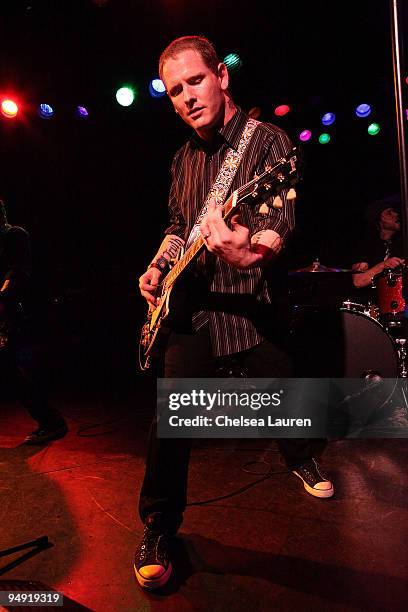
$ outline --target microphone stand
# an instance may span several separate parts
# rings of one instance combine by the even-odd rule
[[[391,22],[391,31],[395,96],[398,144],[400,177],[401,205],[401,223],[403,247],[403,258],[408,263],[408,232],[407,228],[408,212],[408,190],[406,128],[406,119],[404,122],[404,112],[403,89],[402,79],[405,72],[405,68],[403,64],[403,33],[404,29],[402,25],[403,19],[402,10],[403,0],[390,0]],[[408,267],[404,265],[402,273],[402,289],[404,300],[408,306]]]
[[[407,227],[408,217],[408,193],[406,127],[406,121],[404,121],[404,107],[403,94],[403,85],[402,80],[405,73],[403,39],[403,28],[404,16],[407,20],[407,14],[403,15],[403,0],[390,0],[392,50],[396,112],[400,178],[401,206],[401,221],[402,237],[403,259],[408,263],[408,231]],[[408,384],[406,361],[406,348],[408,320],[408,265],[403,265],[402,270],[402,296],[405,302],[405,324],[403,337],[396,340],[399,359],[399,384],[406,416],[408,416]]]

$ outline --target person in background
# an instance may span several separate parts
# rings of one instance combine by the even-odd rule
[[[25,336],[25,329],[27,313],[25,309],[29,294],[32,263],[30,239],[28,232],[21,227],[8,224],[5,203],[0,199],[0,392],[7,389],[12,391],[14,396],[18,399],[39,426],[25,438],[24,444],[44,444],[65,436],[68,430],[65,420],[55,407],[51,406],[46,393],[39,366],[39,357]]]

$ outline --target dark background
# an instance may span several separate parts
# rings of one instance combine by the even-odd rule
[[[35,265],[33,310],[37,312],[38,330],[52,348],[53,376],[64,383],[93,378],[106,383],[113,378],[122,384],[137,379],[136,355],[139,329],[147,309],[137,291],[138,278],[154,254],[167,221],[166,205],[171,157],[189,133],[174,114],[167,98],[151,99],[147,85],[157,74],[157,60],[162,49],[176,36],[202,33],[214,42],[222,59],[228,53],[237,52],[243,60],[242,68],[231,76],[234,99],[246,110],[258,105],[262,110],[261,119],[279,124],[297,144],[300,130],[310,128],[314,138],[304,146],[305,167],[298,193],[296,234],[289,253],[292,268],[307,266],[316,255],[327,266],[348,267],[356,260],[364,226],[364,207],[373,199],[399,190],[399,181],[389,3],[385,0],[350,2],[231,1],[143,0],[41,0],[15,1],[0,4],[0,93],[16,96],[22,108],[16,120],[0,119],[1,196],[7,203],[10,223],[22,225],[31,233]],[[128,81],[138,89],[137,102],[129,108],[119,107],[114,96],[117,88]],[[36,109],[40,101],[53,105],[56,115],[49,121],[39,119]],[[355,118],[354,109],[361,102],[370,102],[374,110],[368,119]],[[320,125],[320,117],[327,111],[335,111],[338,121],[327,129]],[[81,121],[73,116],[76,103],[89,107],[90,119]],[[274,107],[287,102],[293,110],[284,118],[274,117]],[[374,138],[367,134],[368,123],[379,120],[382,132]],[[319,145],[316,136],[326,130],[332,135],[330,144]]]

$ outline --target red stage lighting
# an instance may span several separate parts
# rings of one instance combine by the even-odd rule
[[[276,107],[274,111],[275,115],[279,116],[283,116],[290,112],[290,107],[287,105],[280,105]]]
[[[13,100],[9,99],[4,99],[1,103],[1,113],[7,118],[15,118],[18,112],[18,105]]]

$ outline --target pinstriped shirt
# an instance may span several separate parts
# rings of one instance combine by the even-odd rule
[[[195,265],[195,275],[201,279],[199,302],[203,309],[192,312],[192,326],[197,330],[208,322],[214,355],[219,356],[243,351],[262,342],[265,338],[259,318],[260,306],[271,302],[265,275],[267,271],[260,267],[242,270],[231,266],[207,251]],[[170,225],[164,233],[176,235],[186,240],[192,228],[222,164],[229,147],[237,149],[248,117],[239,107],[237,112],[218,133],[210,145],[195,135],[176,153],[171,167],[172,179],[169,200]],[[292,149],[291,141],[283,130],[269,123],[259,123],[246,149],[230,188],[231,193],[263,172],[266,166],[272,166]],[[281,195],[283,206],[278,210],[269,205],[267,214],[259,202],[254,205],[244,204],[240,206],[240,223],[249,228],[251,236],[262,230],[271,229],[276,231],[285,242],[294,228],[294,202],[286,199],[286,190]]]

